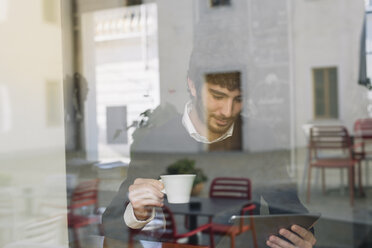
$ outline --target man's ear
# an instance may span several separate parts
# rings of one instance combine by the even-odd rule
[[[197,96],[196,92],[196,88],[194,82],[189,78],[187,78],[187,81],[188,87],[192,96],[195,97]]]

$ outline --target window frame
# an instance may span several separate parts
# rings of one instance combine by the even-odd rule
[[[324,67],[313,67],[312,69],[313,99],[313,119],[318,120],[323,120],[327,119],[338,120],[340,115],[339,110],[339,82],[338,77],[339,79],[338,70],[338,66],[328,66]],[[323,70],[324,73],[323,78],[324,84],[323,88],[324,92],[324,111],[326,113],[322,116],[317,114],[317,107],[316,109],[317,104],[316,85],[316,81],[315,74],[316,70]],[[337,93],[336,91],[337,112],[336,117],[331,116],[331,106],[330,108],[331,101],[329,91],[330,93],[330,82],[329,78],[331,69],[336,69],[336,87]]]

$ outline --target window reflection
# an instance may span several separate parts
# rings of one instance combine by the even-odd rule
[[[87,98],[87,104],[96,107],[85,109],[85,116],[91,116],[91,121],[84,121],[84,128],[98,131],[85,136],[98,137],[86,142],[92,147],[90,156],[92,160],[97,159],[101,161],[110,162],[120,160],[128,162],[130,158],[129,154],[133,131],[141,121],[141,113],[155,109],[159,102],[159,69],[158,62],[157,9],[155,4],[140,5],[93,12],[84,14],[87,21],[83,23],[82,29],[89,30],[84,37],[86,44],[92,44],[93,48],[84,50],[83,56],[96,58],[87,62],[95,72],[84,71],[89,74],[87,83],[90,91]],[[121,142],[114,141],[118,136]],[[92,148],[97,146],[98,141],[97,152]],[[82,98],[83,103],[86,98]]]
[[[89,89],[81,114],[84,123],[73,131],[84,134],[81,149],[67,151],[67,173],[76,179],[76,184],[68,186],[72,195],[77,185],[99,178],[97,214],[102,214],[106,237],[117,238],[127,244],[135,232],[134,240],[157,240],[168,231],[171,237],[173,229],[157,230],[163,224],[161,216],[155,216],[155,222],[147,224],[141,237],[141,231],[128,231],[128,224],[123,222],[128,201],[135,205],[138,198],[127,198],[129,185],[133,186],[136,178],[158,179],[163,174],[192,173],[204,175],[198,194],[190,206],[195,211],[212,198],[209,193],[213,180],[223,177],[250,179],[252,191],[249,200],[253,202],[255,214],[267,215],[295,212],[321,212],[322,218],[314,228],[318,246],[338,247],[343,241],[352,247],[367,243],[368,225],[356,226],[356,222],[365,218],[367,213],[368,195],[355,195],[355,206],[350,205],[346,184],[347,174],[339,169],[316,172],[310,180],[312,202],[306,203],[306,186],[309,182],[309,166],[316,163],[310,147],[310,130],[325,126],[336,126],[347,131],[356,143],[363,142],[368,149],[366,137],[357,136],[354,126],[357,120],[368,117],[369,93],[350,78],[358,78],[352,60],[359,49],[359,33],[352,37],[350,30],[360,30],[362,15],[345,4],[343,12],[333,12],[326,16],[318,14],[329,7],[327,3],[306,1],[293,4],[289,2],[245,1],[206,1],[184,2],[181,8],[169,2],[161,2],[113,8],[110,4],[91,7],[84,6],[77,11],[82,21],[80,41],[82,54],[81,75]],[[368,189],[369,171],[365,152],[352,146],[355,170],[360,167]],[[238,203],[234,209],[209,216],[214,222],[226,227],[228,218],[242,210]],[[178,227],[195,227],[195,219],[182,215],[175,221]],[[252,235],[245,234],[236,239],[236,246],[252,241]],[[225,232],[215,240],[222,247],[229,247]],[[336,21],[350,15],[353,19],[348,27]],[[166,213],[180,214],[179,209],[167,205]],[[91,233],[100,234],[100,225],[93,223]],[[319,189],[323,178],[328,180],[323,194]],[[70,240],[83,240],[88,235],[70,236]],[[339,226],[332,233],[324,230],[331,225]],[[239,87],[229,87],[227,81],[234,81]],[[198,224],[205,224],[208,218],[198,218]],[[359,236],[353,230],[362,230],[366,235]],[[190,238],[184,242],[195,243],[195,238]],[[359,1],[359,7],[363,8],[365,2]],[[157,213],[164,213],[164,209],[157,209]],[[146,212],[138,218],[145,218]]]
[[[102,247],[106,236],[116,246],[117,242],[126,248],[132,232],[135,245],[149,246],[158,241],[210,244],[209,233],[203,232],[194,237],[179,240],[174,231],[185,234],[200,227],[206,232],[210,221],[220,229],[214,240],[218,247],[240,247],[253,242],[253,232],[240,232],[232,246],[228,232],[234,223],[227,222],[232,215],[246,214],[250,220],[251,214],[269,215],[296,212],[319,212],[323,215],[314,228],[318,247],[371,247],[371,174],[369,165],[371,145],[371,93],[357,85],[358,52],[364,1],[342,1],[336,6],[328,1],[201,1],[177,0],[149,1],[129,1],[126,7],[122,1],[24,1],[21,6],[15,1],[0,0],[0,29],[5,45],[0,47],[2,57],[0,97],[0,247],[37,247],[66,246],[68,236],[71,247]],[[129,230],[124,220],[124,213],[133,199],[128,198],[128,187],[138,178],[146,177],[158,186],[159,175],[189,173],[199,175],[191,203],[181,206],[167,203],[167,209],[156,208],[154,221],[146,225],[145,232]],[[329,127],[346,130],[340,145],[347,148],[352,159],[350,174],[338,169],[322,171],[315,156],[330,165],[338,162],[336,155],[345,160],[344,151],[336,154],[333,150],[314,155],[311,142],[311,131]],[[210,191],[214,180],[228,177],[235,183],[228,182],[240,199],[216,199]],[[66,161],[64,161],[61,97],[59,82],[61,53],[64,61],[64,94],[66,142]],[[58,24],[58,2],[63,6],[63,54],[60,45],[59,25],[36,25],[42,20],[48,23]],[[236,178],[249,179],[250,194],[242,195]],[[346,187],[355,175],[355,182],[361,182],[361,191]],[[164,227],[164,218],[174,215],[173,228]],[[190,55],[196,48],[202,55],[190,63]],[[367,59],[370,60],[370,36],[367,25]],[[311,202],[306,202],[306,184],[311,188]],[[368,0],[366,21],[370,24],[370,4]],[[11,11],[22,14],[22,18],[10,18]],[[149,212],[139,213],[137,217],[145,220]],[[195,76],[190,71],[190,64],[196,66]],[[309,166],[313,166],[312,177],[308,180]],[[327,130],[320,139],[330,136]],[[351,194],[355,205],[350,205]],[[237,219],[238,230],[242,219]]]

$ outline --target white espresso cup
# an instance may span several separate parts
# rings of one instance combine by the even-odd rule
[[[164,185],[164,193],[167,194],[167,198],[169,203],[188,203],[190,200],[190,196],[194,180],[196,175],[190,174],[185,174],[181,175],[161,175],[161,180],[159,181],[162,181]]]

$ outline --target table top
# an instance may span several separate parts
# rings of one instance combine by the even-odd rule
[[[189,215],[202,216],[212,217],[218,214],[231,210],[240,210],[243,205],[248,204],[253,202],[245,199],[213,198],[207,198],[191,197],[190,203],[182,204],[170,204],[165,200],[164,204],[175,214]],[[200,203],[200,208],[197,206],[193,207],[189,205],[195,203]]]
[[[205,248],[208,246],[191,245],[187,244],[169,243],[163,242],[147,241],[143,241],[139,240],[141,241],[135,241],[134,246],[134,248]],[[126,243],[115,240],[109,239],[110,238],[105,238],[103,248],[123,248],[128,247],[128,244]]]
[[[81,241],[80,243],[82,248],[127,248],[129,243],[121,241],[102,236],[98,236],[92,235]],[[208,246],[203,246],[183,244],[169,243],[164,242],[142,241],[135,241],[134,244],[134,248],[205,248]]]

